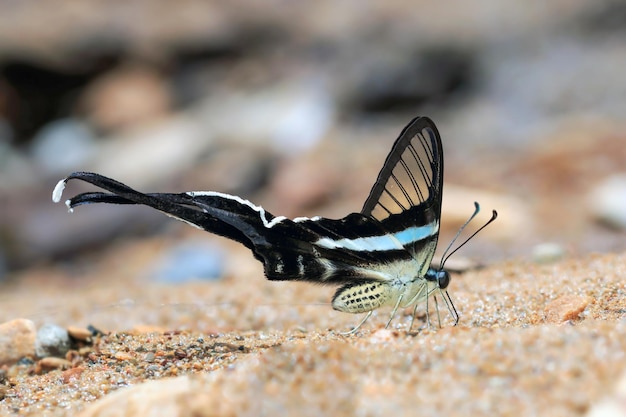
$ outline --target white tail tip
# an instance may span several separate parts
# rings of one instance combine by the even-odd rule
[[[67,179],[63,179],[57,183],[52,193],[52,198],[53,202],[57,203],[61,201],[61,197],[65,187]]]

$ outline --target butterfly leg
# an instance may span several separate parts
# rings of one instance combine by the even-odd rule
[[[435,303],[435,307],[438,319],[438,322],[439,328],[442,328],[441,322],[439,309],[438,306],[438,301],[436,295],[433,295],[433,296]]]
[[[420,287],[420,288],[413,298],[407,303],[407,306],[415,303],[415,307],[414,307],[410,325],[407,332],[410,333],[414,323],[416,314],[417,313],[417,309],[419,305],[419,300],[428,289],[427,285],[424,285]],[[426,302],[428,301],[426,297]],[[427,315],[428,317],[428,313],[427,311]]]
[[[426,306],[425,307],[426,315],[426,319],[427,327],[430,329],[432,326],[431,319],[430,321],[429,306],[429,297],[427,296],[425,301]]]
[[[441,328],[442,327],[441,322],[439,309],[438,304],[438,300],[435,294],[433,297],[435,305],[435,310],[437,314],[439,328]],[[429,296],[426,300],[426,311],[427,321],[428,327],[429,329],[433,327],[430,318],[428,300],[430,298]]]
[[[339,334],[346,336],[351,335],[357,332],[360,327],[367,321],[372,314],[373,313],[373,309],[372,311],[369,311],[359,324],[356,326],[351,330],[347,332],[342,332]]]
[[[408,329],[407,333],[410,333],[414,323],[416,314],[417,312],[418,304],[415,304],[413,311],[413,312],[409,328]]]
[[[442,297],[450,313],[454,320],[454,325],[455,327],[458,323],[459,319],[459,315],[451,299],[446,289],[445,291],[441,291],[442,295]]]
[[[398,298],[397,302],[396,302],[389,319],[385,327],[386,330],[389,326],[395,315],[404,296],[404,294],[401,294]]]

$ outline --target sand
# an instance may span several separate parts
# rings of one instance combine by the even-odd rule
[[[3,321],[19,317],[68,326],[93,324],[106,334],[75,348],[64,367],[48,369],[39,362],[4,367],[6,378],[0,410],[3,415],[95,416],[114,415],[417,415],[583,415],[615,398],[626,367],[625,282],[626,254],[591,255],[543,265],[519,261],[498,262],[483,269],[453,275],[449,290],[462,319],[453,327],[448,313],[441,308],[442,328],[437,327],[434,303],[430,303],[433,327],[426,327],[424,308],[419,309],[414,333],[407,333],[411,308],[396,316],[389,329],[383,329],[390,310],[378,310],[359,332],[348,337],[341,334],[359,321],[361,317],[333,311],[328,305],[333,289],[301,283],[276,283],[263,280],[261,268],[243,249],[234,251],[241,272],[213,282],[193,282],[174,286],[129,279],[162,242],[159,238],[125,243],[91,260],[84,269],[42,268],[31,270],[3,289]],[[119,261],[122,254],[132,254],[132,262]]]

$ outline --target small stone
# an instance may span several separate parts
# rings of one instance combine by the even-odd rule
[[[131,334],[162,334],[166,332],[166,329],[162,327],[154,325],[140,325],[134,326],[131,330],[127,331]]]
[[[133,361],[135,358],[130,354],[126,352],[123,352],[119,351],[121,352],[117,352],[114,354],[114,358],[119,361]]]
[[[560,244],[551,242],[546,242],[537,245],[533,247],[532,252],[532,256],[533,260],[537,263],[552,263],[564,257],[565,251],[563,247]]]
[[[31,149],[33,157],[38,167],[50,175],[60,175],[76,167],[85,165],[97,152],[96,143],[93,133],[85,122],[75,119],[69,118],[52,121],[37,132],[32,142]]]
[[[480,268],[482,265],[478,262],[476,260],[456,255],[446,260],[445,267],[449,272],[459,272],[459,273]],[[436,269],[439,269],[442,259],[440,256],[435,256],[432,260],[430,266]]]
[[[594,188],[590,194],[588,203],[592,214],[596,219],[614,228],[623,230],[626,229],[626,174],[612,176],[606,179]]]
[[[74,382],[72,381],[77,381],[85,370],[85,369],[86,368],[78,366],[80,367],[71,368],[66,370],[62,373],[62,380],[64,384],[68,384]]]
[[[389,329],[378,329],[373,332],[369,337],[369,341],[376,344],[389,342],[397,336],[397,332],[393,330]]]
[[[71,363],[65,359],[56,357],[45,357],[37,362],[38,367],[42,370],[63,369],[67,369],[71,367]]]
[[[580,313],[584,311],[584,310],[591,301],[588,297],[573,295],[564,295],[554,300],[547,305],[544,311],[546,321],[553,323],[562,323],[570,320],[574,320],[578,319]]]
[[[177,284],[200,279],[213,280],[219,279],[223,275],[224,265],[224,255],[220,248],[196,241],[187,241],[173,247],[161,257],[152,274],[153,279],[163,282]]]
[[[127,388],[118,390],[87,406],[78,416],[83,417],[142,416],[150,415],[155,416],[177,416],[192,415],[197,416],[220,415],[231,416],[244,414],[241,405],[242,397],[237,396],[236,400],[229,399],[224,402],[224,397],[212,395],[211,391],[215,385],[211,378],[205,375],[189,375],[150,381]]]
[[[445,190],[442,206],[442,218],[446,218],[446,224],[453,229],[460,227],[467,220],[474,210],[473,202],[478,202],[481,208],[481,212],[474,221],[476,225],[483,223],[489,219],[494,209],[501,214],[496,221],[496,226],[486,228],[481,236],[488,236],[495,240],[506,240],[517,239],[534,228],[534,219],[526,202],[512,195],[491,193],[483,190],[463,187],[447,183]]]
[[[26,319],[16,319],[11,321],[0,324],[0,365],[13,363],[26,356],[33,356],[35,352],[36,328],[35,324],[31,321]]]
[[[594,405],[590,408],[586,416],[589,417],[622,417],[626,415],[626,373],[623,373],[621,377],[618,381],[614,390],[613,394]]]
[[[90,342],[91,341],[92,333],[89,329],[81,327],[72,326],[68,326],[67,331],[70,337],[74,339],[86,342]]]
[[[67,330],[59,326],[52,324],[46,324],[39,329],[35,343],[35,352],[38,357],[43,358],[51,356],[60,357],[64,357],[69,350],[71,345],[69,335]]]
[[[163,77],[150,67],[137,65],[125,65],[109,72],[92,82],[85,91],[82,98],[86,115],[89,121],[101,130],[108,131],[117,129],[134,127],[160,119],[170,112],[171,104],[171,96]]]

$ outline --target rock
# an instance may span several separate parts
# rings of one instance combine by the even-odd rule
[[[67,331],[70,337],[74,339],[86,342],[90,342],[93,335],[91,331],[89,329],[81,327],[73,326],[69,326],[68,328],[67,326]]]
[[[42,371],[57,369],[67,369],[71,367],[71,363],[67,360],[62,358],[54,357],[46,357],[37,362],[37,367]]]
[[[378,329],[374,331],[369,335],[368,340],[370,343],[377,344],[388,343],[394,339],[398,337],[398,332],[394,330],[390,329],[382,328],[384,329]]]
[[[62,381],[64,384],[68,384],[73,382],[79,380],[81,376],[85,370],[85,368],[81,366],[76,366],[78,367],[68,369],[63,372],[62,375]]]
[[[463,272],[475,269],[481,268],[483,265],[479,262],[473,259],[472,259],[456,255],[448,259],[447,258],[445,265],[445,269],[450,272]],[[435,255],[432,260],[430,266],[436,269],[440,268],[441,263],[442,259],[440,255]]]
[[[76,167],[84,166],[97,152],[94,135],[87,124],[77,119],[67,118],[50,122],[37,132],[31,146],[31,152],[38,167],[42,168],[45,174],[57,176],[65,175],[69,172],[76,170]]]
[[[209,245],[203,242],[186,241],[171,248],[164,254],[152,273],[152,278],[163,282],[172,283],[183,283],[191,280],[204,279],[212,280],[220,278],[223,274],[224,268],[224,256],[223,251],[216,246]]]
[[[598,220],[616,229],[626,229],[626,173],[609,177],[596,186],[589,195],[588,203],[591,214]]]
[[[0,365],[13,363],[26,356],[34,356],[35,352],[36,329],[35,325],[31,320],[23,319],[16,319],[11,321],[0,324]]]
[[[86,89],[83,102],[89,120],[100,129],[107,131],[138,126],[158,119],[169,113],[171,106],[171,99],[168,87],[163,78],[157,71],[146,66],[132,65],[125,65],[106,74],[95,81]]]
[[[42,358],[50,356],[63,357],[69,351],[71,342],[67,330],[54,324],[46,324],[37,331],[37,337],[35,343],[35,352],[38,357]]]
[[[622,417],[626,416],[626,373],[623,373],[617,383],[613,394],[609,397],[591,407],[586,415],[588,417]]]
[[[478,202],[481,208],[481,212],[474,221],[477,226],[490,218],[492,210],[496,210],[499,215],[494,225],[485,229],[481,234],[497,240],[506,240],[519,239],[520,235],[532,233],[533,221],[531,213],[527,205],[520,199],[513,196],[497,194],[478,189],[473,189],[450,184],[446,184],[442,204],[442,217],[448,226],[458,228],[468,219],[474,210],[473,202]]]
[[[206,409],[201,414],[197,408],[207,396],[202,394],[202,386],[209,385],[200,377],[184,376],[176,378],[169,378],[146,382],[126,389],[122,389],[105,397],[85,409],[79,416],[84,417],[107,417],[136,415],[169,416],[195,415],[199,416],[218,415],[229,415],[220,413],[215,410]]]
[[[131,130],[126,130],[118,134],[104,137],[96,159],[89,167],[90,171],[101,173],[115,173],[115,178],[139,190],[159,184],[185,172],[198,161],[198,155],[205,154],[214,147],[214,136],[200,121],[196,120],[187,113],[180,113]]]
[[[400,109],[414,108],[435,102],[442,103],[455,98],[475,82],[477,54],[468,49],[450,45],[439,44],[408,53],[403,49],[389,48],[380,52],[367,63],[367,58],[359,65],[355,65],[355,72],[353,76],[357,81],[352,87],[353,94],[352,103],[355,108],[365,113],[396,112]]]
[[[292,159],[281,164],[277,167],[275,175],[269,188],[274,201],[279,202],[280,206],[280,213],[273,213],[292,217],[300,216],[304,209],[315,207],[330,201],[339,188],[341,179],[346,175],[341,170],[340,162],[321,152],[309,153],[306,157]]]
[[[212,132],[215,137],[227,138],[230,142],[271,144],[272,149],[283,155],[298,155],[314,148],[331,128],[336,116],[336,111],[329,88],[323,80],[297,77],[280,84],[256,91],[238,91],[234,93],[209,96],[194,108],[195,119],[201,123],[205,132]]]
[[[570,320],[574,320],[579,318],[579,314],[583,312],[591,300],[587,297],[575,295],[563,295],[554,300],[547,305],[544,311],[545,317],[547,322],[556,323],[561,323]]]
[[[564,248],[560,244],[556,243],[549,242],[545,242],[534,246],[532,250],[532,257],[535,262],[540,263],[548,263],[556,261],[560,259],[564,256],[565,252]]]

